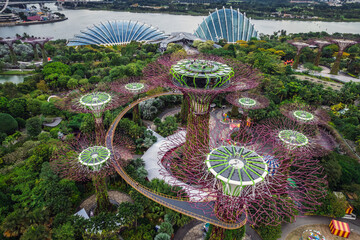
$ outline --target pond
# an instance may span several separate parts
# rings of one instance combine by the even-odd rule
[[[0,83],[11,82],[15,84],[21,83],[23,82],[25,77],[29,75],[1,75],[0,73]]]

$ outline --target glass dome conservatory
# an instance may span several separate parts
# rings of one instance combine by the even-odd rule
[[[249,41],[253,37],[258,37],[258,32],[254,28],[254,24],[251,23],[249,18],[246,17],[245,14],[240,13],[239,10],[233,10],[230,6],[230,9],[224,7],[218,11],[218,9],[203,20],[203,22],[199,25],[194,34],[195,35],[200,38],[217,42],[221,39],[226,39],[229,43],[233,43],[239,40]]]
[[[161,31],[155,28],[144,23],[126,20],[118,21],[116,20],[114,21],[101,22],[100,24],[89,27],[73,38],[69,40],[68,46],[91,45],[102,45],[106,46],[117,45],[123,45],[131,42],[132,41],[139,41],[160,40],[165,39],[166,35]]]

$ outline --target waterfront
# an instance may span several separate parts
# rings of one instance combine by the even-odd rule
[[[175,15],[166,14],[146,13],[118,12],[110,11],[76,10],[65,10],[60,12],[64,14],[69,19],[61,22],[36,25],[0,27],[0,37],[10,37],[16,34],[22,34],[25,32],[31,35],[43,37],[53,37],[56,39],[68,39],[79,33],[87,27],[102,21],[111,20],[131,20],[143,22],[158,28],[166,33],[177,32],[181,31],[194,33],[193,32],[202,21],[205,16]],[[309,32],[311,31],[315,32],[324,31],[331,33],[335,32],[360,34],[360,22],[333,22],[311,21],[301,22],[303,21],[279,20],[252,20],[259,33],[270,34],[276,31],[285,30],[289,33]]]
[[[23,79],[29,75],[1,75],[0,73],[0,84],[2,84],[6,82],[11,82],[15,84],[21,83],[25,80]]]

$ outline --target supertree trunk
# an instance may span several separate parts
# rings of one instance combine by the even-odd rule
[[[132,118],[132,120],[136,123],[140,125],[142,125],[141,117],[138,103],[137,105],[133,107]]]
[[[9,46],[11,60],[13,65],[17,65],[18,64],[17,60],[16,55],[12,46]]]
[[[102,145],[104,141],[104,137],[103,133],[105,132],[103,123],[102,116],[98,117],[95,117],[95,128],[96,144],[98,145]]]
[[[231,115],[234,119],[234,117],[238,117],[239,115],[240,114],[237,106],[232,106],[231,113]]]
[[[208,112],[203,113],[199,114],[192,112],[188,114],[187,125],[187,130],[185,146],[186,149],[192,149],[196,152],[197,146],[196,142],[201,144],[204,146],[208,145],[209,139],[209,134],[210,130],[209,127],[210,113]]]
[[[314,64],[315,66],[319,66],[320,62],[320,60],[322,53],[323,48],[319,48],[318,51],[317,55],[316,56]]]
[[[34,60],[38,61],[39,59],[39,54],[38,53],[36,44],[32,44],[34,55]]]
[[[202,95],[188,94],[189,110],[190,110],[188,115],[187,122],[187,130],[186,137],[185,148],[192,149],[196,152],[197,147],[195,143],[201,144],[203,146],[207,146],[209,143],[209,136],[210,130],[209,126],[210,114],[209,109],[212,99],[216,96],[206,95]]]
[[[43,63],[48,63],[47,55],[43,45],[40,45],[42,54]]]
[[[181,122],[182,124],[186,124],[187,122],[188,117],[189,113],[189,105],[188,96],[187,98],[185,94],[184,94],[182,103],[181,108],[180,114]]]
[[[212,227],[209,240],[221,240],[225,239],[230,240],[240,240],[243,238],[244,234],[245,226],[244,226],[239,229],[232,230],[226,229],[216,226],[212,226]]]
[[[300,54],[301,50],[298,50],[294,60],[293,67],[293,69],[297,69],[299,64],[300,56]]]
[[[101,212],[107,212],[111,210],[111,205],[110,200],[108,194],[106,183],[106,179],[100,175],[94,175],[93,178],[93,184],[95,188],[96,200],[97,206],[95,214],[97,214]]]
[[[332,68],[330,72],[330,74],[337,75],[339,71],[340,67],[340,64],[343,53],[343,49],[339,49],[339,51],[337,55],[336,59]]]

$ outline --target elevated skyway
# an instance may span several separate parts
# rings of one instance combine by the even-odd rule
[[[114,161],[114,167],[120,176],[131,186],[136,190],[148,198],[166,207],[178,212],[199,220],[227,229],[237,229],[245,225],[247,220],[247,213],[245,210],[238,222],[232,223],[224,222],[218,219],[213,213],[212,208],[215,202],[214,201],[206,202],[192,202],[190,203],[187,199],[183,199],[162,194],[154,191],[146,187],[141,185],[129,176],[118,161]],[[182,93],[174,92],[165,92],[142,98],[130,104],[115,118],[108,131],[105,138],[107,147],[113,150],[113,140],[116,128],[119,122],[127,112],[140,103],[149,99],[167,95],[182,95]],[[118,160],[121,161],[121,156]]]

